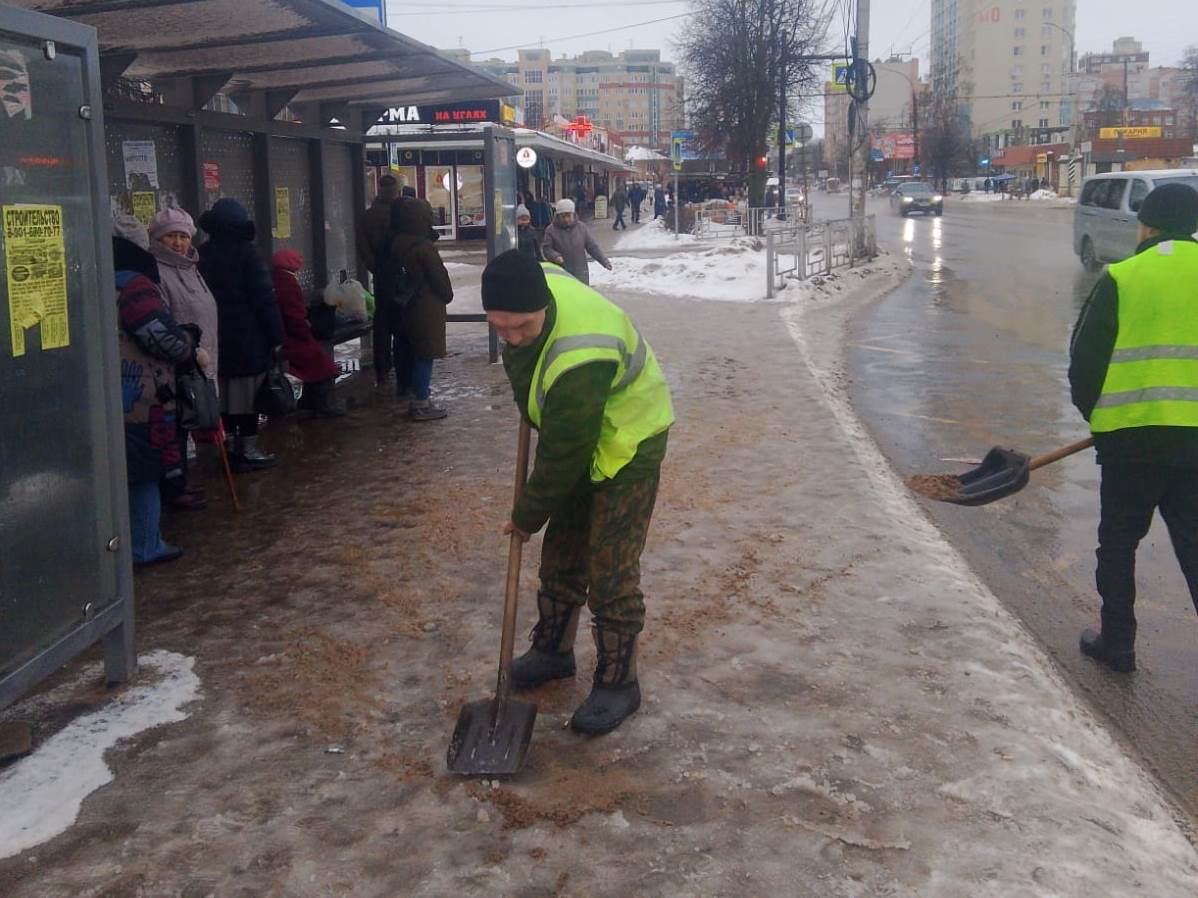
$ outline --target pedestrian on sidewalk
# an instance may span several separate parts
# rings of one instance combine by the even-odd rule
[[[314,417],[337,418],[345,415],[345,410],[336,401],[334,393],[336,377],[340,372],[332,357],[313,335],[298,274],[304,265],[304,257],[295,249],[285,249],[276,252],[272,258],[272,281],[284,327],[285,337],[283,347],[290,374],[303,382],[303,389],[297,407],[312,412]]]
[[[640,184],[634,182],[633,186],[629,190],[629,198],[632,223],[640,223],[641,207],[645,197],[644,190]]]
[[[400,198],[400,183],[394,175],[386,174],[378,180],[378,193],[371,205],[358,220],[356,248],[360,264],[370,271],[376,303],[375,315],[372,324],[372,359],[377,386],[384,386],[393,367],[396,373],[396,389],[401,399],[410,394],[411,363],[401,315],[393,311],[389,291],[391,287],[382,277],[393,235],[391,225],[393,203],[407,201]]]
[[[207,360],[202,373],[214,382],[218,376],[218,313],[215,299],[198,270],[199,255],[192,243],[196,230],[193,220],[186,211],[173,207],[157,213],[149,227],[150,251],[157,263],[160,290],[173,319],[180,325],[191,325],[198,329],[201,348]],[[185,510],[201,510],[207,505],[203,488],[189,486],[187,450],[188,431],[180,426],[177,432],[180,448],[180,466],[176,477],[164,478],[161,485],[164,500],[173,508]]]
[[[665,217],[667,209],[666,197],[665,193],[660,184],[654,187],[654,220]]]
[[[523,205],[519,205],[516,210],[517,232],[517,249],[533,260],[539,262],[544,260],[540,239],[532,226],[532,221],[529,209]]]
[[[1135,256],[1110,266],[1094,288],[1083,309],[1072,338],[1069,375],[1074,403],[1090,425],[1101,470],[1101,515],[1098,534],[1096,586],[1102,600],[1100,630],[1081,633],[1081,651],[1117,672],[1135,670],[1135,553],[1159,507],[1195,606],[1198,610],[1198,317],[1198,245],[1192,236],[1198,229],[1198,192],[1182,184],[1167,184],[1152,190],[1139,208],[1139,243]]]
[[[613,225],[613,230],[627,229],[627,225],[624,219],[624,214],[629,202],[629,198],[624,186],[622,183],[618,183],[611,202],[615,215],[615,221]]]
[[[583,604],[590,606],[597,657],[591,692],[569,721],[574,730],[595,735],[613,730],[640,706],[635,644],[644,624],[644,599],[640,584],[640,561],[652,515],[673,412],[667,384],[651,348],[621,309],[550,264],[538,265],[514,250],[495,258],[482,273],[482,301],[489,320],[506,343],[502,358],[520,412],[539,432],[534,468],[502,532],[525,539],[547,525],[541,555],[538,615],[530,649],[512,664],[513,683],[520,689],[575,675],[574,641]]]
[[[200,226],[211,238],[199,248],[199,269],[217,301],[219,335],[219,386],[222,416],[231,442],[230,461],[237,472],[250,472],[275,467],[277,459],[259,449],[257,395],[272,365],[282,358],[283,327],[269,272],[254,245],[257,230],[246,209],[236,199],[224,197],[200,217]]]
[[[545,231],[552,222],[553,214],[553,207],[546,198],[542,196],[534,201],[529,207],[533,227],[536,231],[539,239],[543,239]]]
[[[613,266],[588,230],[587,226],[576,217],[574,203],[567,199],[557,202],[555,220],[546,231],[543,247],[544,256],[546,260],[564,268],[585,284],[589,284],[588,254],[609,271]]]
[[[177,372],[193,365],[205,366],[209,360],[195,337],[174,320],[160,291],[158,263],[149,251],[150,240],[145,226],[133,216],[121,215],[114,220],[112,245],[118,313],[121,375],[132,560],[138,566],[169,562],[182,556],[183,550],[164,541],[160,531],[161,506],[160,481],[181,466],[180,443],[177,436]]]
[[[428,421],[446,418],[447,410],[431,402],[431,382],[434,360],[447,357],[446,338],[447,306],[453,299],[451,280],[434,243],[433,214],[430,204],[422,199],[403,198],[393,206],[392,230],[394,234],[389,250],[390,265],[396,278],[394,310],[401,316],[411,354],[411,384],[413,397],[409,406],[409,417],[415,421]]]

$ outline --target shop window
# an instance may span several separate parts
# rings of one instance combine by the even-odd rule
[[[457,199],[457,223],[459,227],[470,227],[485,226],[486,222],[485,210],[483,166],[462,165],[457,167],[458,194]]]

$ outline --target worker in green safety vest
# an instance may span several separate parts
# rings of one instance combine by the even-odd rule
[[[1101,630],[1082,632],[1081,651],[1117,672],[1135,670],[1135,553],[1140,541],[1147,533],[1156,509],[1160,508],[1195,605],[1198,609],[1198,245],[1193,236],[1198,229],[1198,192],[1180,182],[1158,186],[1144,199],[1138,211],[1140,241],[1135,256],[1108,268],[1083,308],[1072,339],[1069,375],[1074,403],[1090,423],[1101,471],[1101,516],[1098,538],[1096,585],[1102,600]]]
[[[640,583],[640,562],[655,501],[673,413],[668,387],[653,351],[621,309],[559,267],[535,261],[513,249],[491,260],[482,275],[482,298],[489,322],[505,342],[503,360],[519,410],[539,433],[533,471],[503,530],[527,538],[545,527],[540,569],[539,614],[530,649],[512,664],[517,689],[575,675],[574,643],[582,605],[591,608],[597,662],[590,694],[570,719],[573,730],[593,734],[609,732],[640,707],[635,645],[644,622],[644,603]]]

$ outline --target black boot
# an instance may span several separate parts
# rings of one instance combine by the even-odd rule
[[[1102,633],[1087,629],[1082,632],[1080,639],[1080,649],[1082,653],[1092,658],[1115,672],[1126,673],[1136,671],[1134,640],[1111,638]]]
[[[603,734],[612,731],[639,708],[641,697],[637,676],[636,653],[636,636],[596,625],[593,630],[597,653],[597,661],[591,693],[571,718],[570,725],[576,732],[593,735]]]
[[[312,412],[314,417],[325,418],[337,418],[345,416],[345,409],[336,402],[335,395],[334,379],[330,378],[323,381],[305,384],[298,404],[298,408]]]
[[[559,601],[545,591],[539,591],[538,596],[539,619],[532,632],[532,647],[513,662],[512,673],[513,685],[517,688],[530,688],[552,680],[573,677],[576,670],[573,649],[581,606]]]

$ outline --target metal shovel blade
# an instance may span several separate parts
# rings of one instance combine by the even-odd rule
[[[462,707],[447,753],[447,765],[450,772],[467,775],[493,775],[514,774],[522,767],[529,748],[537,713],[537,706],[532,703],[508,699],[496,716],[496,699],[472,702]]]
[[[1028,484],[1030,477],[1030,457],[1015,450],[994,447],[987,454],[980,465],[958,476],[960,487],[956,497],[946,497],[944,501],[967,506],[977,506],[991,503],[1020,491]]]

